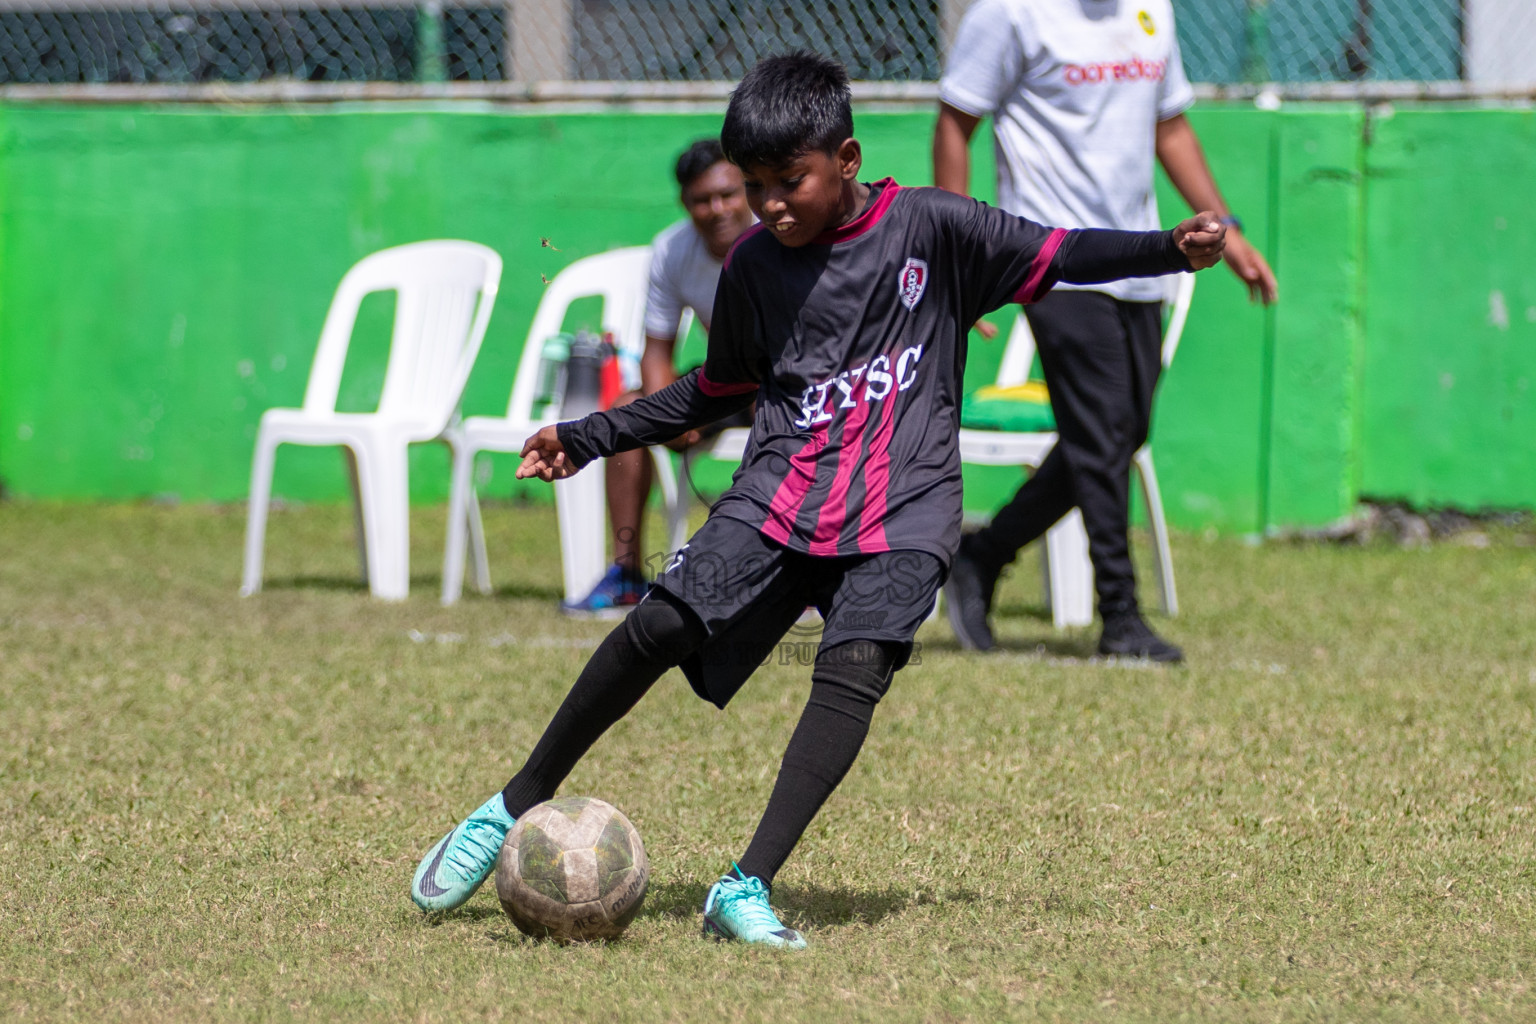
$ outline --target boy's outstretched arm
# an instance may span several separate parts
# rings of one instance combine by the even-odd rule
[[[536,476],[545,481],[567,478],[595,459],[670,441],[691,429],[717,421],[751,405],[759,386],[755,383],[715,384],[704,377],[702,369],[694,370],[663,389],[628,404],[576,420],[548,426],[528,438],[523,449],[524,460],[516,474],[519,479]]]
[[[1182,222],[1171,231],[1131,232],[1100,229],[1079,229],[1065,232],[1051,262],[1045,286],[1036,293],[1041,295],[1053,283],[1094,284],[1134,277],[1160,276],[1168,273],[1205,269],[1219,262],[1224,246],[1226,229],[1214,214],[1203,212]]]

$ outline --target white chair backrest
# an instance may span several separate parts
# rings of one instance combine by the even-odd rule
[[[1196,275],[1191,273],[1172,274],[1162,279],[1165,289],[1165,312],[1167,316],[1161,350],[1161,360],[1165,369],[1171,364],[1187,321],[1194,291]],[[1036,343],[1022,308],[1013,323],[998,370],[996,385],[1000,387],[1012,387],[1026,383],[1036,355]]]
[[[434,240],[403,245],[373,253],[357,263],[343,277],[328,312],[304,397],[304,410],[316,413],[333,412],[358,308],[367,293],[396,291],[394,323],[383,388],[377,412],[379,416],[442,428],[454,414],[485,333],[498,290],[502,264],[499,254],[485,246],[466,241]]]
[[[652,250],[647,245],[613,250],[577,260],[559,272],[547,286],[540,300],[525,342],[508,407],[507,417],[516,422],[531,422],[538,383],[538,371],[544,341],[561,331],[569,306],[578,299],[595,296],[602,299],[601,331],[613,333],[619,348],[643,344],[644,310]]]

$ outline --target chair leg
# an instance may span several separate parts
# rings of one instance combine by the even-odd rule
[[[687,539],[688,494],[674,469],[672,459],[664,447],[654,446],[650,449],[656,468],[655,478],[662,494],[668,527],[668,554],[677,551]],[[687,474],[687,463],[685,457],[683,473]]]
[[[1088,542],[1080,510],[1074,509],[1047,531],[1046,539],[1047,552],[1050,563],[1049,573],[1053,622],[1057,628],[1090,625],[1093,620],[1093,573],[1088,554]]]
[[[466,530],[469,525],[469,506],[473,498],[472,480],[474,453],[465,444],[450,444],[452,464],[442,580],[441,603],[446,606],[455,603],[461,596],[465,564]],[[483,536],[479,542],[483,547]]]
[[[354,532],[357,550],[360,582],[366,586],[370,583],[367,535],[364,516],[364,497],[359,474],[357,455],[350,446],[342,445],[342,452],[346,463],[353,501],[354,523]]]
[[[593,471],[556,481],[554,487],[562,558],[563,582],[566,601],[574,603],[584,598],[604,575],[607,563],[605,482],[602,472]]]
[[[1042,597],[1045,608],[1053,613],[1053,624],[1055,617],[1055,608],[1053,598],[1053,583],[1051,550],[1048,543],[1038,544],[1042,587]]]
[[[1155,545],[1155,569],[1162,608],[1168,616],[1178,615],[1178,605],[1169,537],[1151,452],[1149,446],[1143,446],[1136,454],[1133,461],[1141,483]]]
[[[488,559],[488,553],[477,489],[471,486],[468,505],[469,519],[469,535],[474,583],[478,592],[484,595],[491,595],[492,589]]]
[[[405,444],[376,443],[361,445],[356,452],[370,587],[373,596],[386,600],[404,600],[409,594],[409,518],[407,452]]]
[[[271,488],[277,444],[259,432],[253,459],[240,595],[249,597],[260,591],[262,586],[265,532],[269,509]]]

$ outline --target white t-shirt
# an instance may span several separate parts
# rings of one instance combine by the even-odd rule
[[[706,244],[688,218],[671,225],[655,236],[652,243],[652,256],[643,331],[648,336],[671,338],[676,336],[684,308],[691,309],[699,324],[707,333],[713,310],[716,288],[723,263],[710,254]],[[642,337],[639,345],[619,354],[627,389],[641,388],[639,365],[644,341]]]
[[[963,17],[939,88],[942,101],[968,114],[993,118],[1000,207],[1052,227],[1090,227],[1140,231],[1160,228],[1153,188],[1156,124],[1188,109],[1194,98],[1182,65],[1170,0],[978,0]],[[1082,287],[1134,301],[1161,300],[1164,287],[1157,279],[1136,279],[1091,286],[1056,285],[1060,289]]]

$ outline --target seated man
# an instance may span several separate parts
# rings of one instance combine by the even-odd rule
[[[625,365],[627,392],[614,403],[620,406],[670,385],[678,376],[674,358],[679,322],[685,308],[692,310],[701,327],[708,332],[716,287],[725,256],[740,235],[755,222],[746,200],[741,171],[724,158],[717,138],[706,138],[694,142],[677,160],[675,172],[687,217],[663,230],[654,238],[645,324],[644,350],[636,368],[632,360]],[[588,596],[579,602],[562,604],[562,611],[575,616],[619,617],[640,600],[648,587],[642,568],[642,532],[644,511],[653,478],[649,452],[642,448],[606,460],[605,477],[614,546],[614,563]],[[697,430],[678,440],[684,445],[698,440]]]

